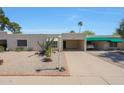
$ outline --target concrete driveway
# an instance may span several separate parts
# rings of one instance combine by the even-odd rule
[[[94,56],[98,57],[107,62],[111,63],[120,67],[124,68],[124,52],[122,51],[114,50],[116,51],[90,51],[86,52],[89,53],[93,55]]]
[[[66,60],[67,60],[71,76],[66,77],[62,77],[42,76],[0,76],[0,84],[49,84],[54,85],[59,84],[68,85],[73,84],[80,85],[78,84],[89,85],[97,85],[114,84],[124,84],[124,69],[123,69],[112,64],[106,62],[90,54],[80,51],[71,52],[67,51],[66,53],[65,51]]]
[[[121,68],[112,64],[108,63],[107,62],[102,60],[97,57],[93,56],[90,54],[83,52],[66,52],[65,55],[66,53],[66,58],[69,66],[70,72],[73,77],[78,77],[82,85],[83,84],[124,84],[124,69]]]

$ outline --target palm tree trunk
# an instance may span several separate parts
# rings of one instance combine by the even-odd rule
[[[81,25],[79,28],[79,34],[81,31]]]

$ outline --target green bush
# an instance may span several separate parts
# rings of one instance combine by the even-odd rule
[[[20,52],[20,51],[24,51],[24,48],[22,47],[17,47],[15,51]]]
[[[0,47],[0,52],[4,52],[5,51],[5,47],[1,46]]]
[[[33,48],[27,48],[26,51],[33,51]]]
[[[20,51],[33,51],[33,48],[27,48],[21,47],[17,47],[15,51],[19,52]]]

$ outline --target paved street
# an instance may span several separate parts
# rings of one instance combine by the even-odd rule
[[[69,52],[65,52],[66,60],[67,60],[70,73],[70,76],[58,77],[60,76],[54,77],[56,76],[0,76],[0,84],[55,84],[64,84],[71,85],[69,84],[77,85],[75,84],[81,85],[79,84],[88,85],[86,84],[91,85],[93,84],[97,85],[120,84],[124,84],[124,69],[121,68],[117,66],[104,61],[90,54],[80,51],[71,52],[67,51]]]

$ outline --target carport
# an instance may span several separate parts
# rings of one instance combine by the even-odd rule
[[[81,51],[84,50],[84,40],[85,36],[83,34],[79,33],[63,33],[62,36],[63,46],[63,50],[71,50],[74,51],[72,50],[76,51],[74,50],[78,51],[77,50]]]
[[[124,42],[124,39],[117,37],[87,37],[86,39],[85,37],[86,43],[86,51],[88,49],[89,45],[93,47],[92,48],[96,49],[94,50],[103,49],[103,50],[110,49],[117,49],[118,47],[118,43],[120,43]]]
[[[63,40],[63,50],[83,50],[83,40]]]

